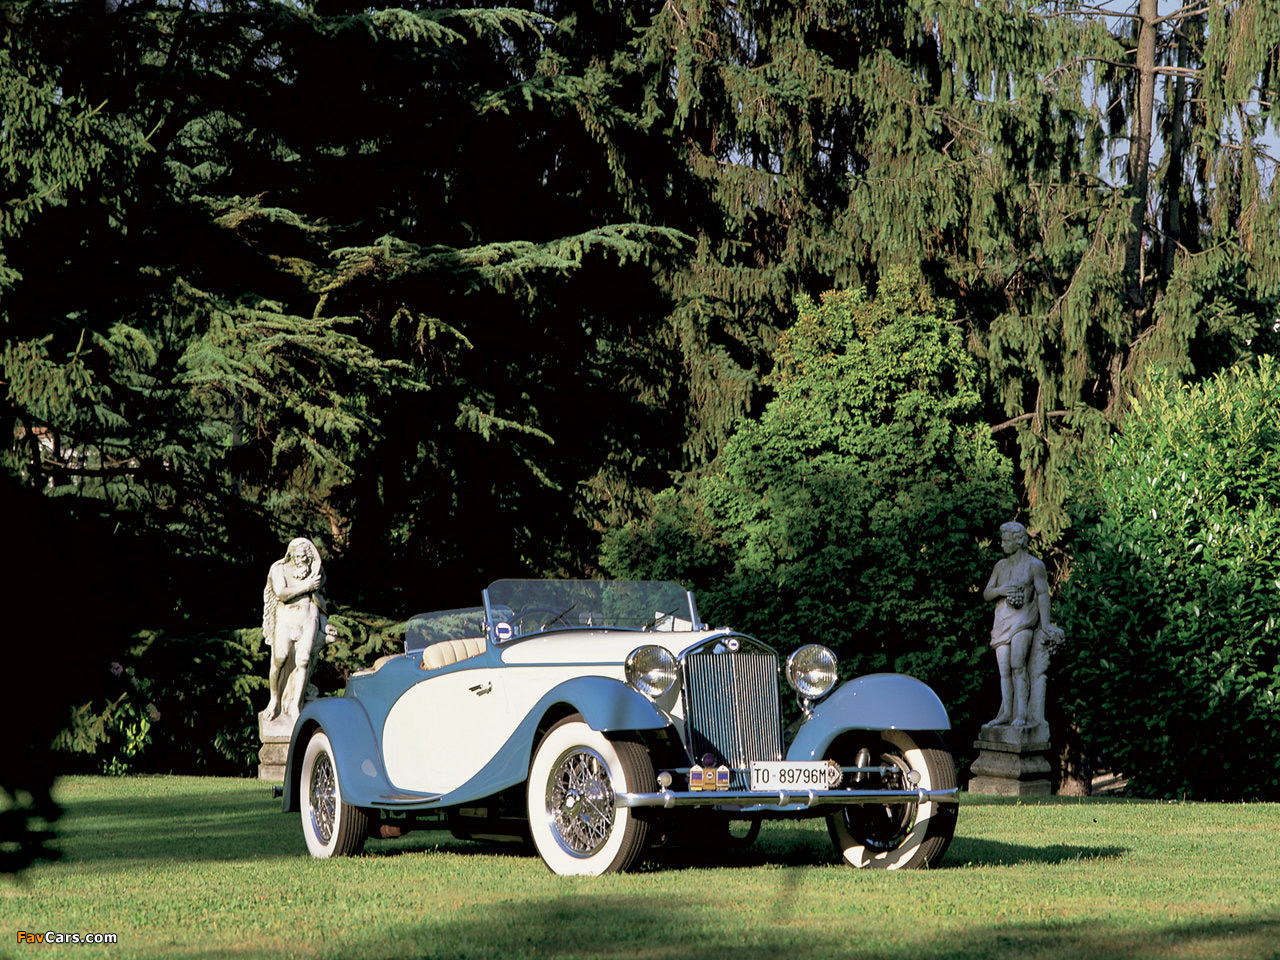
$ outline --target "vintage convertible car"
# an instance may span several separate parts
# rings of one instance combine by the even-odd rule
[[[670,582],[501,580],[488,586],[481,606],[422,615],[408,621],[404,650],[351,677],[344,695],[306,703],[293,732],[284,791],[284,811],[300,813],[307,846],[315,857],[356,854],[369,836],[394,837],[416,827],[447,828],[464,837],[528,838],[551,870],[561,874],[596,874],[627,869],[651,840],[692,829],[701,844],[750,842],[764,817],[825,817],[834,845],[848,865],[891,868],[929,866],[941,860],[955,830],[957,788],[954,763],[938,732],[950,728],[944,705],[924,683],[898,674],[865,675],[839,685],[835,655],[823,645],[802,645],[783,662],[770,646],[730,629],[709,629],[700,621],[692,593]],[[781,677],[796,693],[795,720],[784,726]]]

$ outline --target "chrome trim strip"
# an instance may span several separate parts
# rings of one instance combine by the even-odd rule
[[[740,790],[718,791],[679,791],[663,790],[653,793],[615,793],[615,807],[643,807],[710,806],[784,806],[801,805],[808,807],[821,805],[887,804],[895,801],[923,803],[928,802],[958,802],[959,787],[940,790],[802,790],[765,793]]]

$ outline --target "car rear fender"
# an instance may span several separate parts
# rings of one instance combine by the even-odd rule
[[[395,792],[386,777],[377,742],[370,720],[359,700],[346,697],[330,697],[313,701],[305,705],[294,728],[287,761],[282,807],[284,812],[300,811],[300,781],[303,756],[309,741],[317,729],[322,729],[331,742],[344,801],[355,806],[369,807],[379,798]]]
[[[931,688],[915,678],[899,674],[870,674],[848,681],[813,709],[812,715],[800,728],[787,750],[788,760],[814,760],[823,758],[830,743],[840,734],[849,730],[948,730],[950,725],[945,707]]]

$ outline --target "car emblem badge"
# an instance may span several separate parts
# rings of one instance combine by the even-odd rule
[[[726,646],[729,652],[737,653],[740,648],[740,641],[736,638],[730,638],[726,640]]]
[[[498,622],[495,627],[495,635],[498,642],[505,642],[509,640],[513,637],[513,630],[512,625],[506,622]]]

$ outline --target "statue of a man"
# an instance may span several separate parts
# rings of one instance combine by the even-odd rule
[[[263,629],[265,642],[271,649],[269,676],[270,701],[260,717],[268,723],[281,717],[297,719],[313,665],[312,654],[325,642],[327,606],[321,590],[325,579],[317,549],[308,538],[296,538],[289,543],[285,557],[272,564],[264,591]]]
[[[1021,523],[1010,522],[1000,526],[1001,545],[1006,556],[997,562],[984,591],[984,599],[997,601],[990,644],[995,649],[1000,675],[1002,701],[999,713],[988,725],[1030,726],[1044,722],[1046,676],[1050,654],[1064,639],[1063,631],[1051,623],[1048,583],[1044,563],[1028,552],[1029,533]]]

